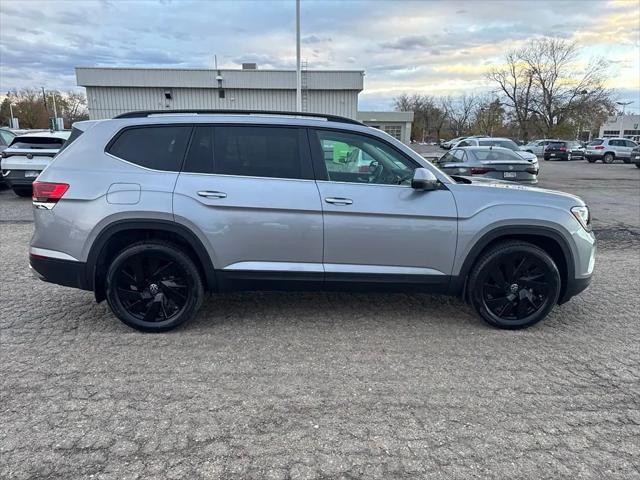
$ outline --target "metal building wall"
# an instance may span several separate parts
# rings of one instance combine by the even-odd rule
[[[219,90],[210,88],[181,88],[133,87],[94,87],[86,86],[90,119],[111,118],[119,114],[135,110],[196,109],[243,109],[295,111],[295,91],[279,89],[224,89],[226,98],[219,98]],[[312,112],[338,115],[355,118],[357,113],[357,102],[358,90],[308,90],[308,110]],[[166,90],[171,90],[172,100],[164,100]]]

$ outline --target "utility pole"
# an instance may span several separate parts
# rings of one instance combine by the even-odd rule
[[[298,112],[302,111],[302,103],[301,80],[301,66],[300,23],[300,0],[296,0],[296,111]]]

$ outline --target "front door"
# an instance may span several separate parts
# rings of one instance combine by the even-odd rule
[[[457,232],[457,211],[451,191],[444,189],[426,192],[412,189],[410,185],[414,169],[420,165],[389,144],[372,136],[324,129],[310,130],[310,137],[324,217],[324,264],[326,285],[348,283],[362,285],[396,281],[405,288],[410,283],[421,289],[445,288],[452,272]]]
[[[278,127],[227,125],[205,126],[195,128],[183,169],[177,180],[174,192],[174,213],[176,221],[196,229],[205,237],[221,289],[282,288],[288,286],[295,288],[320,288],[322,281],[322,211],[318,192],[313,176],[306,130],[292,127]]]

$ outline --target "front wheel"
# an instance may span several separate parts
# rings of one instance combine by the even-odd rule
[[[568,152],[566,160],[569,161],[573,160],[572,159],[572,155],[573,154],[569,153]]]
[[[561,281],[558,269],[552,258],[542,249],[530,243],[519,241],[508,241],[492,247],[476,263],[469,278],[469,292],[472,305],[484,320],[495,327],[507,329],[516,329],[528,327],[544,319],[557,302],[560,293]]]
[[[623,158],[623,163],[627,164],[631,163],[631,159],[629,158]]]
[[[108,269],[106,280],[106,295],[109,306],[115,315],[124,323],[135,329],[148,332],[163,332],[177,327],[195,316],[203,299],[203,288],[202,281],[196,266],[189,256],[172,244],[158,241],[146,241],[129,246],[117,255]]]
[[[586,158],[589,163],[594,163],[597,161],[595,160],[597,159],[588,157]]]

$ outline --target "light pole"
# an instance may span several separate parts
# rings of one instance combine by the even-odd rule
[[[614,102],[617,104],[621,106],[622,106],[622,114],[624,117],[625,113],[625,107],[631,104],[635,102],[632,101],[629,101],[625,102]]]
[[[301,113],[302,109],[302,103],[301,80],[301,57],[300,34],[300,0],[296,0],[296,111]]]

